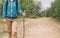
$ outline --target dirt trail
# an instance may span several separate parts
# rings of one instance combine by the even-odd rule
[[[25,22],[25,38],[60,38],[60,23],[55,20],[51,18],[40,18],[36,19],[26,19]],[[24,22],[20,22],[18,26],[18,38],[22,38],[23,34],[23,28],[21,27],[23,27],[22,23]],[[7,38],[7,33],[2,36],[0,37],[3,38]]]

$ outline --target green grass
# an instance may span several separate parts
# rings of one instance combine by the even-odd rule
[[[4,19],[0,18],[0,23],[3,23],[3,20]]]

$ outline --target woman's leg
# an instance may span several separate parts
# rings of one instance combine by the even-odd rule
[[[5,22],[7,24],[8,36],[8,38],[12,38],[12,21],[8,20]]]
[[[12,24],[12,34],[13,38],[17,38],[17,30],[18,22],[17,21],[13,21]]]

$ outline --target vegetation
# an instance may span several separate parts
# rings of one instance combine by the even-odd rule
[[[42,11],[42,16],[45,17],[50,17],[55,18],[60,20],[60,0],[54,0],[56,1],[51,3],[51,8],[49,8],[46,10]]]
[[[55,18],[60,19],[60,0],[56,0],[54,1],[56,2],[52,3],[52,7],[50,8],[52,8],[52,12],[51,13],[53,14],[51,14],[53,18]]]
[[[41,12],[41,2],[37,2],[32,0],[19,0],[21,4],[21,7],[24,12],[25,9],[27,16],[26,17],[34,18],[39,17],[51,17],[56,18],[60,20],[60,0],[54,0],[56,1],[51,3],[51,8],[49,8]],[[4,0],[1,0],[0,3],[0,18],[2,16],[3,6],[3,4]]]
[[[20,1],[21,3],[21,8],[26,11],[27,17],[30,17],[35,18],[39,16],[41,16],[39,11],[41,10],[41,3],[40,2],[36,2],[32,0],[22,0]]]

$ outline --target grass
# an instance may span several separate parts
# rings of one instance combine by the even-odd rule
[[[4,19],[0,18],[0,23],[3,23],[3,20]]]
[[[5,31],[4,29],[1,33],[0,31],[0,37],[7,33],[6,29]]]

